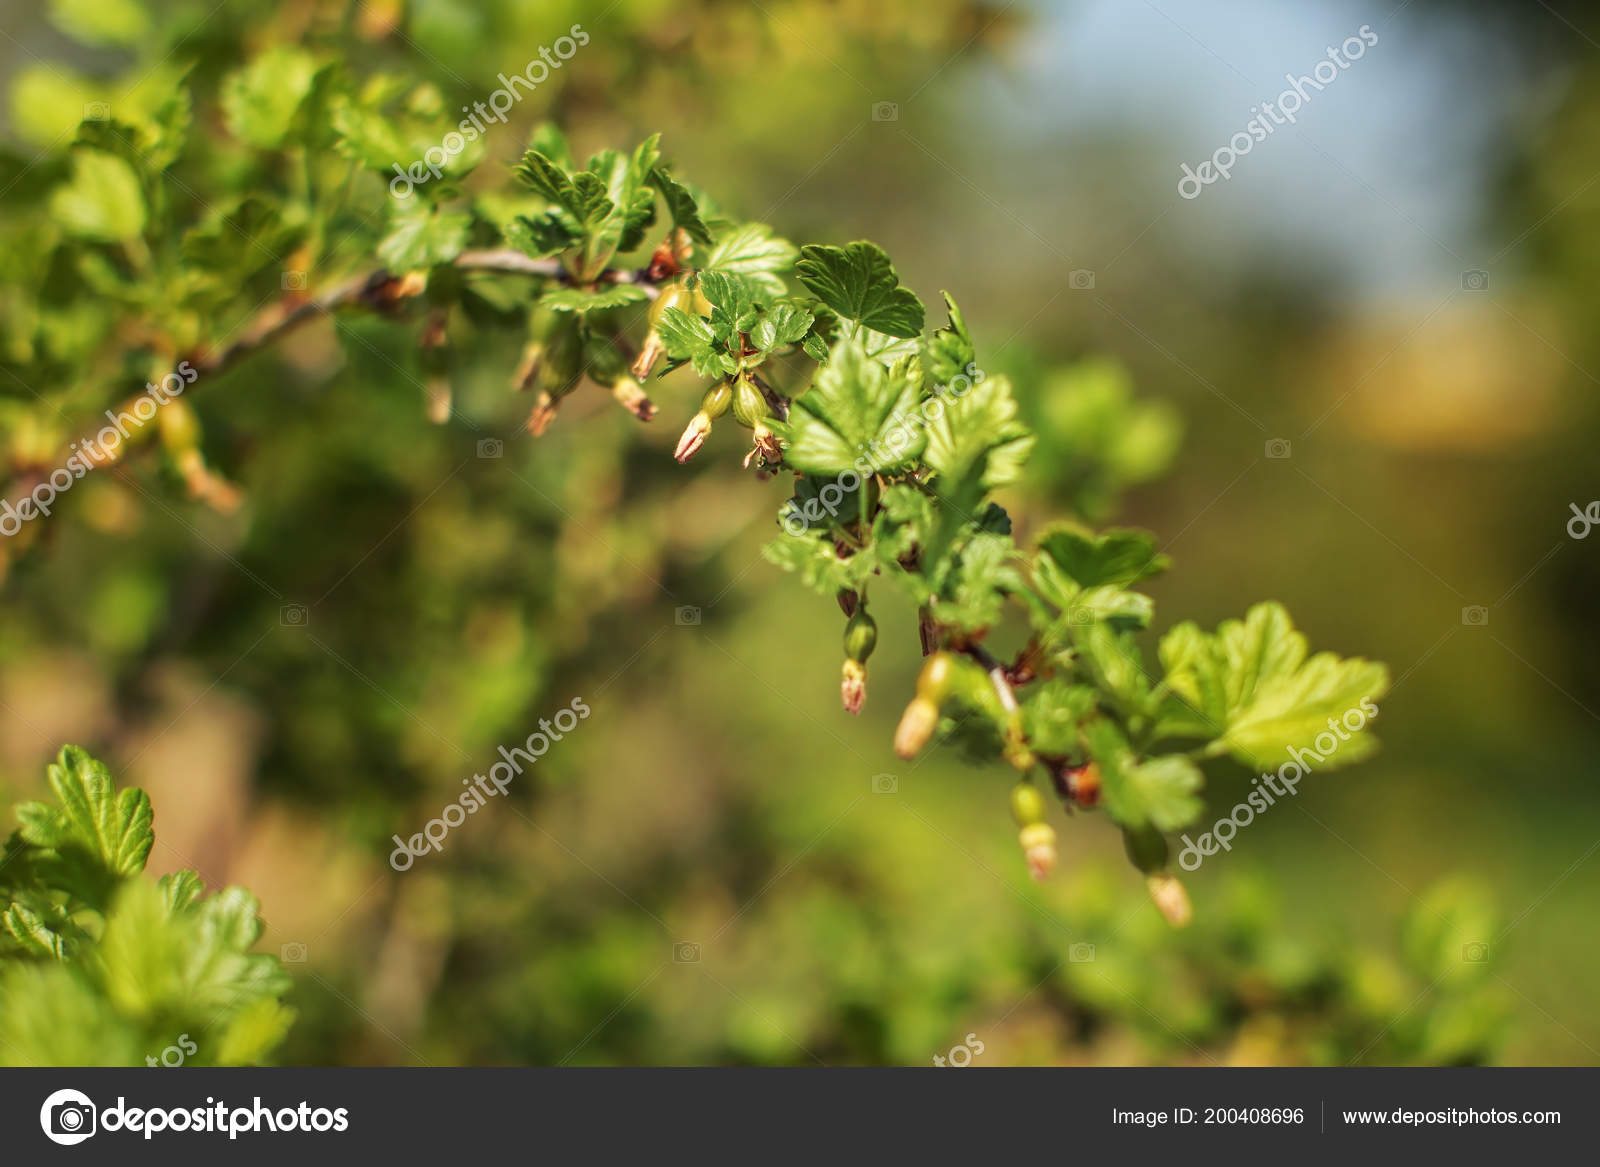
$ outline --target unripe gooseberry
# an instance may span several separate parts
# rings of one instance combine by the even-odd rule
[[[955,662],[951,653],[941,651],[932,655],[926,660],[917,680],[917,695],[935,703],[941,702],[948,692],[955,673]]]
[[[864,663],[875,649],[877,638],[877,625],[864,607],[859,608],[846,624],[843,641],[844,652],[848,659]]]
[[[648,316],[652,328],[658,324],[667,308],[674,307],[684,311],[689,309],[689,293],[681,284],[673,283],[663,288],[650,307]]]
[[[1042,822],[1045,816],[1046,808],[1043,797],[1033,783],[1023,782],[1013,786],[1010,795],[1010,802],[1013,818],[1019,827],[1026,827]]]

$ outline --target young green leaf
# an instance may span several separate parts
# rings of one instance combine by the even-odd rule
[[[773,235],[771,226],[760,223],[748,223],[734,229],[719,239],[705,260],[703,266],[705,270],[749,277],[770,296],[782,296],[788,290],[779,274],[793,267],[798,253],[791,243]]]
[[[1358,716],[1361,727],[1378,712],[1374,703],[1388,690],[1388,672],[1383,664],[1322,653],[1307,659],[1307,644],[1280,604],[1264,603],[1251,608],[1243,621],[1226,621],[1210,636],[1189,622],[1172,628],[1160,643],[1160,654],[1170,688],[1214,730],[1211,753],[1229,753],[1248,765],[1269,769],[1289,760],[1292,750],[1310,750],[1320,735],[1335,739],[1338,746],[1324,754],[1318,768],[1332,768],[1364,758],[1376,747],[1371,735],[1351,728],[1346,716]],[[1180,716],[1162,725],[1163,732],[1192,731],[1193,722]],[[1348,732],[1335,732],[1331,722],[1342,722]]]
[[[111,154],[93,150],[80,150],[73,155],[71,180],[54,192],[50,204],[51,217],[68,233],[86,239],[108,242],[122,242],[140,237],[146,226],[146,204],[138,177],[126,161]]]
[[[893,337],[911,338],[921,334],[925,314],[920,300],[908,289],[901,285],[887,254],[875,244],[859,240],[844,247],[809,245],[803,248],[795,271],[804,285],[839,316]]]
[[[465,247],[471,226],[470,216],[464,213],[445,211],[421,199],[413,198],[392,203],[391,232],[378,244],[377,255],[392,272],[423,270],[453,261]]]
[[[267,50],[225,80],[221,95],[221,103],[228,129],[241,140],[260,149],[276,149],[284,145],[294,125],[296,116],[312,88],[319,66],[310,54],[296,47],[279,45]]]
[[[856,467],[859,460],[881,472],[907,466],[920,454],[927,440],[915,411],[918,392],[916,380],[902,373],[895,373],[865,355],[858,341],[842,340],[834,345],[827,364],[817,374],[809,391],[794,399],[789,420],[789,443],[784,455],[787,464],[805,473],[838,474]]]

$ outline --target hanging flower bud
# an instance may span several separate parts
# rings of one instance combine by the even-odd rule
[[[874,650],[877,640],[877,625],[862,605],[846,623],[843,642],[846,659],[843,665],[841,688],[841,698],[845,710],[852,714],[859,714],[865,699],[866,670],[865,663]]]
[[[583,341],[572,313],[558,313],[560,318],[553,326],[550,334],[544,341],[543,351],[534,375],[540,387],[540,393],[527,423],[529,431],[535,436],[541,435],[554,419],[560,400],[575,389],[582,371]]]
[[[1013,787],[1010,794],[1010,804],[1013,817],[1019,827],[1026,827],[1043,822],[1045,815],[1045,801],[1035,786],[1029,782],[1021,782]]]
[[[932,737],[939,721],[939,705],[927,697],[917,695],[907,706],[897,727],[894,740],[894,751],[900,757],[908,760],[916,756]]]
[[[866,667],[861,662],[851,659],[843,661],[841,683],[841,699],[844,710],[853,715],[859,714],[864,704],[866,693]]]
[[[673,457],[680,463],[686,463],[702,446],[712,430],[713,421],[727,412],[732,400],[732,390],[726,381],[713,385],[703,397],[700,411],[693,417],[680,438]]]
[[[917,694],[936,703],[941,701],[948,694],[955,667],[955,660],[951,654],[943,651],[932,654],[926,659],[917,679]]]
[[[669,308],[687,310],[690,306],[691,295],[681,283],[672,283],[663,288],[652,303],[648,315],[650,330],[638,356],[631,367],[632,376],[642,381],[647,380],[660,357],[665,354],[665,345],[658,328],[664,312]],[[658,250],[658,260],[662,253]]]
[[[852,660],[864,663],[869,659],[876,646],[878,633],[877,624],[862,605],[847,622],[844,634],[844,650],[847,657]]]
[[[665,345],[658,331],[652,328],[630,370],[633,376],[641,381],[648,379],[656,363],[665,352]]]
[[[1172,927],[1179,928],[1187,926],[1192,920],[1193,912],[1191,901],[1184,886],[1176,876],[1165,872],[1147,876],[1147,886],[1152,900],[1160,913]]]
[[[1126,854],[1136,868],[1147,875],[1160,872],[1167,867],[1170,851],[1167,843],[1161,832],[1153,828],[1147,828],[1140,830],[1124,830],[1123,835]]]
[[[657,412],[657,407],[645,393],[639,382],[629,375],[618,378],[611,386],[612,393],[615,400],[641,421],[651,421]]]
[[[774,432],[758,421],[753,428],[753,446],[742,463],[746,469],[758,458],[765,463],[777,464],[782,458],[782,449]]]
[[[1019,833],[1019,839],[1030,874],[1037,881],[1042,881],[1050,875],[1057,861],[1056,833],[1048,824],[1035,823],[1024,827]]]

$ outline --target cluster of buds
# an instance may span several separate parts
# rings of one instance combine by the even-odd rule
[[[1010,798],[1012,815],[1019,828],[1019,839],[1030,874],[1037,882],[1048,878],[1057,861],[1056,834],[1053,828],[1043,821],[1046,809],[1045,800],[1031,782],[1024,781],[1013,787]]]
[[[1146,877],[1147,889],[1156,908],[1172,927],[1184,927],[1192,921],[1193,910],[1188,894],[1183,884],[1169,869],[1170,850],[1164,836],[1152,827],[1141,830],[1124,830],[1125,849],[1130,860]]]
[[[851,714],[859,714],[866,696],[866,662],[875,648],[877,640],[877,625],[867,612],[863,601],[856,609],[847,622],[843,639],[845,658],[842,671],[841,696],[844,709]]]

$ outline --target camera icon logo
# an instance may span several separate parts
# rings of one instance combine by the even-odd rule
[[[1466,291],[1483,291],[1489,288],[1489,272],[1479,269],[1463,271],[1461,279],[1462,289]]]
[[[108,104],[103,102],[92,102],[84,105],[84,120],[91,121],[107,121],[110,117]]]
[[[692,606],[681,606],[675,609],[675,621],[677,625],[687,627],[701,625],[701,608]]]
[[[1093,290],[1096,286],[1096,272],[1088,269],[1078,269],[1069,272],[1069,287],[1074,290]]]
[[[302,942],[289,942],[282,945],[280,949],[280,960],[284,963],[304,963],[307,959],[307,945]]]
[[[308,277],[304,270],[283,271],[281,281],[282,291],[305,291],[308,286]]]
[[[1462,608],[1462,624],[1471,627],[1480,627],[1487,626],[1489,622],[1489,611],[1487,607],[1480,605],[1473,605]]]
[[[1489,957],[1489,945],[1482,942],[1470,942],[1463,945],[1462,956],[1463,963],[1486,963]]]
[[[1093,943],[1081,942],[1070,946],[1068,955],[1070,962],[1077,963],[1093,962],[1096,958],[1096,947]]]
[[[1290,440],[1285,439],[1270,439],[1265,444],[1265,456],[1269,459],[1281,460],[1290,458],[1292,449]]]
[[[676,963],[699,963],[701,950],[699,943],[685,942],[674,943],[673,952],[673,958]]]
[[[871,778],[871,789],[874,794],[893,794],[898,792],[898,779],[894,774],[880,773]]]
[[[286,604],[280,608],[280,624],[286,627],[303,627],[307,625],[309,614],[306,606],[299,604]]]
[[[497,459],[503,457],[503,440],[496,438],[487,438],[477,441],[477,456],[481,459]]]
[[[75,1145],[94,1135],[97,1127],[97,1107],[86,1095],[74,1089],[62,1089],[54,1092],[45,1099],[40,1112],[40,1120],[43,1131],[50,1140],[61,1145]]]
[[[1089,626],[1095,622],[1095,610],[1088,607],[1074,606],[1069,611],[1069,624],[1076,626]]]
[[[900,108],[897,103],[886,101],[874,102],[871,108],[871,117],[874,122],[893,122],[899,120]]]

